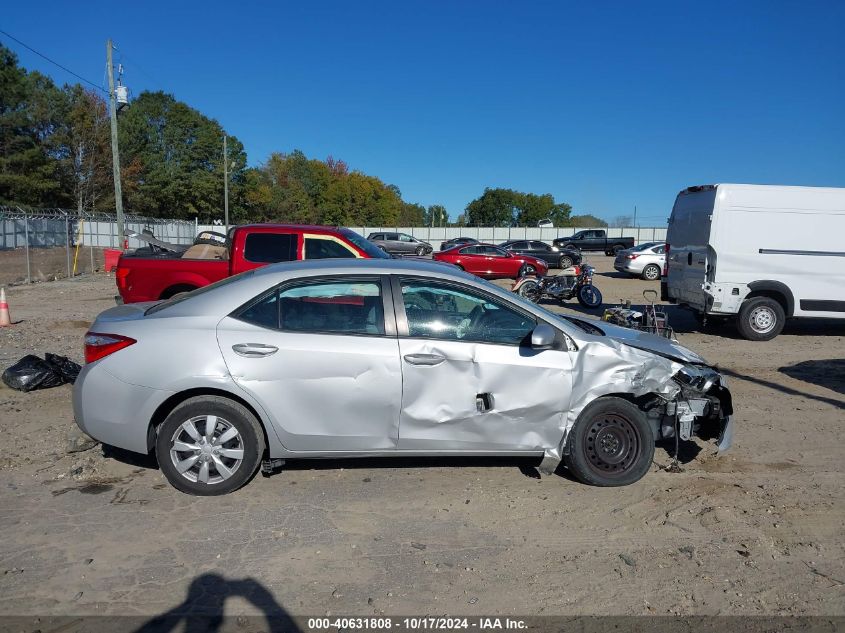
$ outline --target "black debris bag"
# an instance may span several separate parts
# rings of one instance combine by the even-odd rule
[[[67,383],[74,383],[82,367],[66,357],[47,353],[44,360],[34,355],[27,355],[5,370],[2,375],[3,382],[10,388],[24,392],[55,387]]]

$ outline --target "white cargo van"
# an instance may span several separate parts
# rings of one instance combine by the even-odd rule
[[[667,258],[663,291],[664,299],[690,307],[703,317],[736,316],[739,333],[751,340],[770,340],[780,333],[788,317],[820,317],[845,319],[845,188],[720,184],[692,187],[679,192],[673,208],[667,235]]]

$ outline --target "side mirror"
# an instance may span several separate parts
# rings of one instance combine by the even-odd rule
[[[531,334],[531,347],[535,349],[550,349],[554,343],[555,337],[555,330],[550,325],[543,323],[539,323],[534,329]]]

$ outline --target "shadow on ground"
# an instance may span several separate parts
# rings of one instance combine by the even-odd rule
[[[263,620],[260,630],[272,633],[299,633],[301,629],[265,586],[251,578],[236,580],[229,580],[217,574],[207,573],[195,578],[190,584],[186,598],[182,603],[164,613],[152,618],[137,629],[135,633],[168,633],[172,631],[183,631],[187,633],[213,632],[220,631],[225,623],[224,616],[225,602],[231,597],[240,597],[262,612],[263,617],[256,616],[255,620]],[[239,629],[245,618],[240,617],[236,619]]]
[[[810,360],[779,368],[778,371],[792,378],[827,388],[845,395],[845,359],[827,359],[825,360]]]

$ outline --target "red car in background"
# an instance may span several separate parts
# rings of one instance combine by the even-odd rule
[[[523,275],[530,274],[545,275],[548,271],[548,266],[546,262],[530,256],[511,252],[490,244],[477,243],[466,245],[459,245],[447,250],[434,253],[433,259],[439,261],[450,263],[468,272],[488,279],[511,278],[515,279]]]

